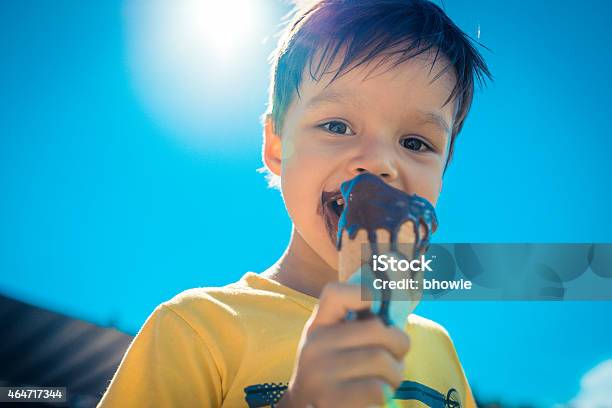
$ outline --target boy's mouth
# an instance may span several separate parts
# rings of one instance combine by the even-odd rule
[[[329,192],[323,191],[321,199],[321,204],[322,214],[328,234],[334,246],[336,246],[339,219],[344,208],[344,200],[341,192],[338,190]]]

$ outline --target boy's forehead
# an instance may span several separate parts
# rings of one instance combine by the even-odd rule
[[[399,104],[403,107],[420,110],[426,115],[432,114],[441,118],[448,128],[450,128],[454,113],[454,101],[445,104],[455,84],[456,78],[453,69],[448,69],[448,60],[440,55],[435,56],[425,53],[397,64],[392,58],[379,57],[357,67],[352,67],[337,75],[340,64],[338,57],[322,75],[311,75],[308,65],[304,71],[299,94],[300,103],[305,110],[312,110],[326,104],[340,104],[362,109],[373,104],[395,106]]]

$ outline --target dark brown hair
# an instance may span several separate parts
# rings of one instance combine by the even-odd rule
[[[473,44],[473,40],[454,24],[441,8],[428,0],[320,0],[309,9],[297,10],[293,19],[287,26],[271,59],[272,73],[268,110],[275,132],[280,134],[287,109],[294,97],[298,96],[303,74],[307,67],[313,80],[319,80],[338,55],[342,56],[339,68],[332,79],[379,56],[394,57],[392,67],[428,51],[435,52],[432,67],[441,55],[448,64],[433,80],[435,80],[449,69],[454,69],[456,83],[446,102],[457,101],[449,151],[449,160],[452,155],[455,138],[462,128],[472,103],[475,82],[482,86],[486,79],[492,78],[486,63]]]

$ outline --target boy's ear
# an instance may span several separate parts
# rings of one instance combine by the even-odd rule
[[[271,172],[277,176],[280,176],[281,171],[282,153],[281,137],[275,133],[272,117],[269,113],[265,118],[264,127],[264,133],[263,150],[262,154],[264,163]]]

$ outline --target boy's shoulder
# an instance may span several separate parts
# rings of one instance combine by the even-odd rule
[[[306,320],[312,311],[318,299],[302,294],[277,284],[253,272],[248,272],[238,281],[219,287],[200,287],[188,289],[178,294],[169,300],[161,304],[161,307],[169,309],[184,320],[190,323],[194,323],[198,326],[215,326],[223,322],[227,323],[233,321],[242,327],[250,318],[260,322],[260,318],[271,314],[279,318],[289,318],[294,317],[298,320]],[[439,323],[416,314],[410,314],[404,328],[414,343],[428,344],[446,348],[454,347],[448,331]]]
[[[254,289],[244,285],[241,278],[241,280],[222,286],[198,287],[187,289],[177,294],[169,300],[165,302],[166,305],[176,307],[193,306],[194,304],[207,303],[218,304],[239,296],[250,295]]]
[[[241,280],[224,286],[214,287],[198,287],[185,290],[159,305],[151,315],[160,325],[160,335],[166,335],[179,336],[174,329],[177,325],[186,328],[186,333],[195,333],[207,343],[209,348],[218,343],[235,343],[241,339],[248,330],[245,326],[245,320],[254,304],[252,297],[257,291],[245,284]]]
[[[440,324],[434,321],[412,313],[409,317],[405,326],[405,331],[410,335],[412,347],[420,350],[426,353],[431,353],[433,359],[433,354],[439,355],[445,355],[448,357],[456,358],[456,353],[454,343],[448,331]]]
[[[224,286],[212,287],[199,287],[187,289],[179,293],[170,299],[162,303],[162,305],[171,309],[179,314],[195,311],[203,312],[204,311],[210,312],[214,311],[223,312],[233,315],[237,314],[236,307],[246,298],[257,294],[257,289],[252,288],[244,284],[242,279]]]
[[[301,314],[312,311],[317,299],[285,287],[258,274],[251,272],[247,272],[238,280],[225,286],[213,287],[200,287],[188,289],[178,294],[169,300],[161,304],[161,308],[168,308],[187,321],[196,320],[201,321],[205,319],[214,322],[215,319],[230,320],[242,320],[268,312],[277,314],[281,312],[290,314],[295,313]]]
[[[198,287],[185,290],[164,303],[174,307],[182,307],[202,304],[225,305],[234,304],[246,300],[273,298],[283,299],[289,297],[310,297],[290,289],[270,280],[254,272],[246,272],[239,280],[222,286],[212,287]]]
[[[434,321],[419,315],[415,314],[411,314],[408,318],[406,326],[407,330],[417,330],[423,333],[428,333],[433,335],[437,335],[446,337],[450,337],[446,329],[440,324]]]

